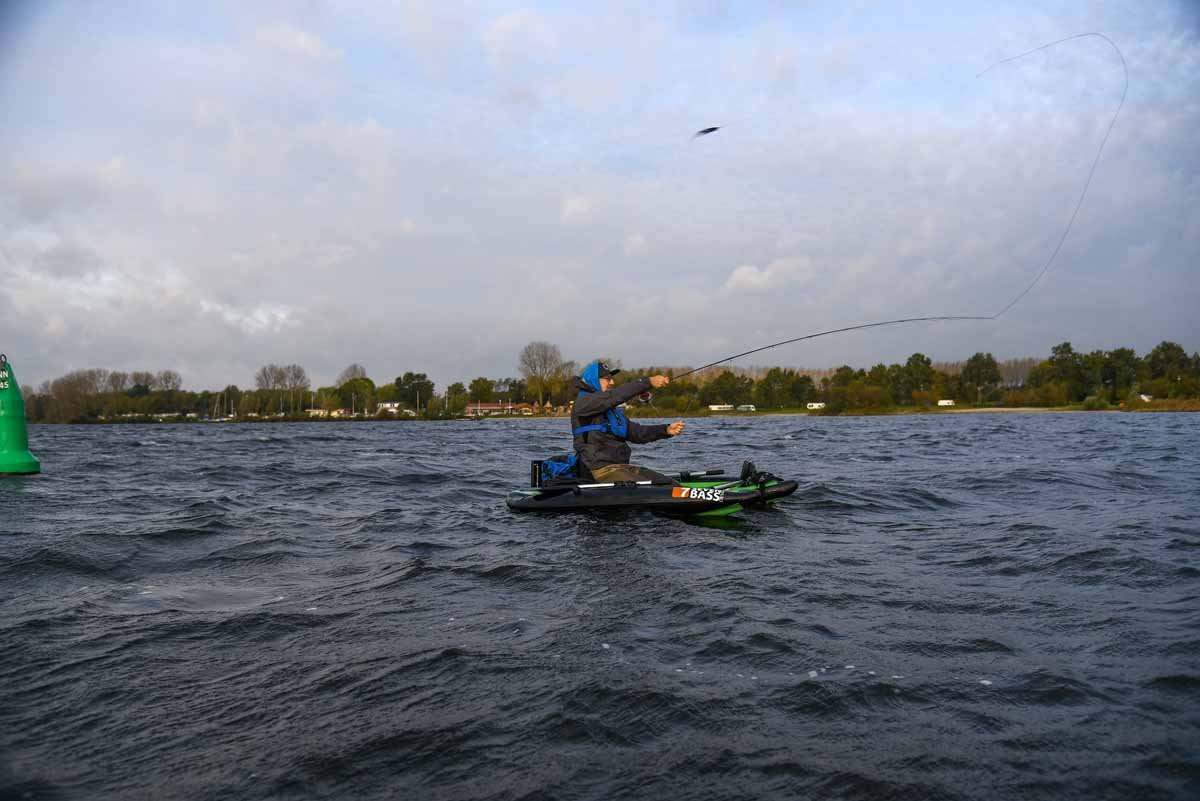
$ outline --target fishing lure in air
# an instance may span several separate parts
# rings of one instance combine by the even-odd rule
[[[675,380],[700,371],[738,358],[785,345],[835,334],[878,327],[920,322],[947,321],[994,321],[1001,317],[1026,296],[1051,268],[1070,232],[1086,196],[1105,146],[1125,102],[1129,84],[1127,64],[1121,51],[1109,37],[1101,33],[1089,32],[1074,35],[1048,43],[992,64],[975,77],[980,77],[996,67],[1011,62],[1071,40],[1089,37],[1098,37],[1108,43],[1120,58],[1124,77],[1124,84],[1119,102],[1095,155],[1081,192],[1062,234],[1044,265],[1031,282],[999,311],[990,315],[946,315],[913,317],[855,325],[804,335],[739,353],[693,369],[675,376]],[[720,125],[699,130],[691,139],[718,131]]]

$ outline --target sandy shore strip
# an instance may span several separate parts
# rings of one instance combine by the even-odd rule
[[[1084,411],[1079,409],[1044,407],[985,407],[981,408],[959,408],[941,409],[936,413],[966,414],[973,413],[1040,413]]]

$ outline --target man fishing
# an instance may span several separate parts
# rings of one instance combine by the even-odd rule
[[[637,379],[615,388],[612,377],[620,371],[601,361],[592,361],[572,383],[579,392],[572,409],[571,422],[575,449],[579,461],[597,482],[633,481],[672,481],[668,477],[655,471],[629,464],[631,450],[627,443],[643,444],[675,436],[683,431],[685,425],[683,421],[654,425],[642,425],[627,419],[620,408],[622,404],[669,383],[670,379],[663,374]]]

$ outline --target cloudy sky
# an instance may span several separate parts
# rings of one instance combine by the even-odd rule
[[[990,64],[1059,38],[1096,30],[1114,39],[1129,64],[1129,92],[1073,231],[1045,279],[997,321],[909,325],[822,338],[750,357],[750,363],[818,367],[903,360],[916,349],[945,361],[988,350],[1000,358],[1044,354],[1063,339],[1083,350],[1129,345],[1143,353],[1164,338],[1200,349],[1200,15],[1194,2],[951,2],[894,5],[874,2],[645,2],[506,4],[487,2],[148,2],[5,2],[0,12],[0,341],[27,386],[78,368],[179,370],[188,389],[250,383],[258,365],[298,362],[321,384],[355,361],[381,381],[407,370],[425,371],[439,383],[516,374],[516,354],[531,339],[548,339],[579,362],[606,353],[629,365],[698,364],[753,347],[829,328],[915,315],[994,314],[1035,278],[1061,236],[1123,89],[1118,53],[1099,37],[1077,39],[976,76]],[[720,125],[717,134],[693,140],[696,129]]]

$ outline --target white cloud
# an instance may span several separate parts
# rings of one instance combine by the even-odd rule
[[[562,200],[560,212],[560,222],[565,224],[582,222],[587,220],[592,216],[594,201],[592,197],[587,195],[571,195]]]
[[[727,291],[739,291],[743,290],[758,291],[783,288],[788,285],[805,283],[814,276],[812,265],[806,257],[776,259],[763,268],[748,264],[739,265],[732,272],[723,287]]]
[[[99,180],[112,184],[117,184],[121,182],[126,178],[125,161],[121,156],[114,156],[95,167],[95,174]]]
[[[503,71],[538,63],[544,63],[553,59],[557,50],[557,37],[547,20],[535,10],[526,8],[510,12],[499,17],[490,25],[484,36],[484,43],[489,62],[493,68]]]
[[[261,304],[248,308],[236,308],[207,300],[200,300],[199,307],[202,312],[219,316],[225,323],[238,328],[246,334],[253,335],[267,333],[279,333],[284,330],[299,325],[296,310],[277,304]]]
[[[626,257],[631,258],[643,256],[647,253],[649,248],[646,237],[640,233],[635,233],[627,236],[624,242],[623,251]]]
[[[257,37],[260,42],[276,50],[318,62],[329,62],[341,60],[343,54],[340,50],[329,47],[319,36],[287,22],[278,22],[258,28]]]
[[[59,314],[53,314],[46,318],[45,324],[42,330],[43,335],[52,338],[62,338],[66,336],[68,332],[67,324],[63,316]]]

